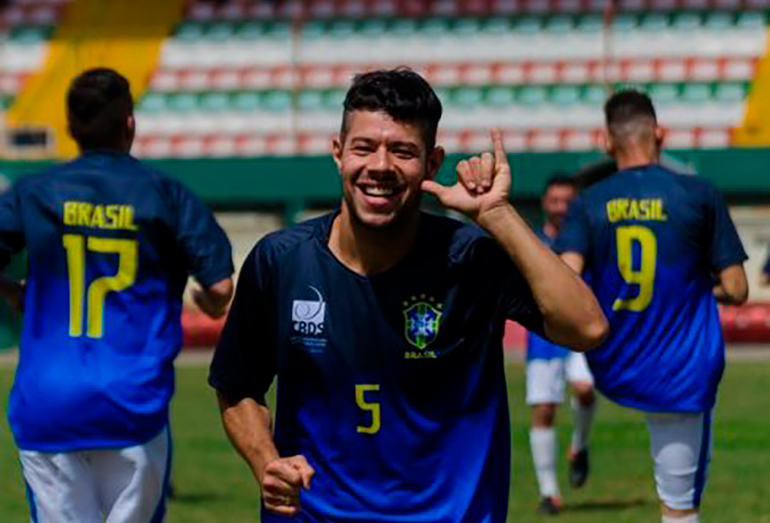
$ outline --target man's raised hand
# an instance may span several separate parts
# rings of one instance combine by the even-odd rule
[[[458,163],[457,168],[457,174],[458,182],[452,186],[444,186],[432,181],[423,181],[422,190],[433,195],[446,207],[462,212],[478,223],[486,213],[509,204],[509,193],[511,185],[511,171],[504,148],[502,134],[498,128],[491,131],[494,154],[486,152],[479,156],[474,156]]]

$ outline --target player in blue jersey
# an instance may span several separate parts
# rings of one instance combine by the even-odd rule
[[[734,304],[746,302],[748,290],[743,264],[746,255],[722,198],[709,182],[697,177],[679,175],[658,165],[663,135],[650,98],[632,89],[614,94],[605,104],[608,152],[617,160],[619,172],[585,190],[573,205],[555,246],[574,269],[587,276],[611,325],[610,337],[587,357],[598,389],[615,402],[646,412],[658,493],[662,503],[663,522],[692,523],[699,521],[698,509],[706,479],[710,450],[711,415],[724,365],[724,346],[716,300]]]
[[[341,177],[343,196],[340,210],[268,236],[258,243],[243,265],[233,305],[213,360],[209,381],[218,391],[225,430],[261,486],[264,508],[261,521],[352,522],[504,523],[507,516],[510,462],[510,435],[501,338],[508,317],[561,343],[582,350],[596,345],[606,333],[605,321],[586,285],[537,238],[509,203],[510,173],[500,134],[494,134],[494,151],[458,164],[459,183],[449,188],[433,182],[445,154],[434,142],[442,107],[431,87],[415,72],[394,69],[358,75],[346,96],[340,136],[332,146]],[[423,191],[432,193],[447,207],[466,214],[487,230],[420,212],[419,203]],[[275,430],[264,396],[276,376],[278,385]]]
[[[7,413],[27,483],[32,520],[48,523],[148,523],[162,520],[165,508],[164,497],[171,457],[168,409],[174,386],[173,362],[181,347],[182,294],[190,274],[202,285],[193,296],[202,310],[212,316],[223,316],[232,293],[230,243],[208,209],[183,185],[156,173],[129,155],[135,128],[129,85],[125,78],[108,68],[85,71],[72,82],[67,97],[69,128],[81,151],[79,158],[18,181],[0,199],[0,266],[6,266],[11,255],[27,248],[28,268],[24,292],[24,317],[18,366]]]
[[[570,484],[576,488],[583,487],[589,473],[588,442],[595,406],[595,397],[592,377],[583,354],[556,345],[534,333],[529,333],[527,346],[526,401],[531,406],[532,426],[530,433],[530,443],[541,500],[538,510],[547,514],[557,514],[562,507],[557,477],[557,440],[554,425],[558,405],[563,401],[566,382],[569,382],[572,393],[573,432],[569,455],[570,461]],[[570,204],[577,194],[575,180],[565,176],[555,176],[548,180],[540,203],[545,216],[544,227],[535,231],[545,245],[551,246],[556,238]]]

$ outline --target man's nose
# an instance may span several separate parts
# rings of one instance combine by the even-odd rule
[[[377,149],[371,157],[371,160],[369,164],[369,170],[376,172],[389,172],[392,168],[391,156],[384,145],[377,148]]]

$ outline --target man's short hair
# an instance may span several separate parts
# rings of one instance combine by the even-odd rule
[[[438,124],[442,114],[442,105],[432,87],[418,74],[407,68],[398,68],[391,70],[379,70],[357,75],[345,97],[341,134],[344,138],[347,130],[348,116],[355,111],[363,111],[384,112],[397,122],[415,124],[420,127],[424,143],[428,152],[435,146]]]
[[[575,179],[565,174],[560,172],[553,175],[546,181],[543,191],[544,195],[552,186],[567,186],[577,190],[578,187]]]
[[[635,89],[625,89],[614,94],[609,98],[605,104],[604,109],[607,127],[611,133],[621,132],[623,127],[634,123],[643,121],[656,124],[657,120],[656,113],[652,101],[648,95]]]
[[[133,103],[128,80],[114,70],[107,68],[95,68],[83,72],[72,81],[67,96],[67,104],[69,128],[73,138],[83,150],[120,147],[126,137],[128,117],[133,114]]]

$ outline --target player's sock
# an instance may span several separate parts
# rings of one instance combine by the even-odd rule
[[[556,433],[553,428],[532,428],[530,432],[530,441],[534,465],[541,495],[542,497],[559,496],[559,491],[556,472],[557,444]]]
[[[683,518],[675,518],[664,516],[662,518],[662,523],[699,523],[700,521],[698,512],[687,516]]]
[[[588,447],[589,438],[596,406],[596,402],[588,407],[582,405],[573,397],[571,401],[573,420],[573,432],[571,446],[571,453],[575,454]]]

